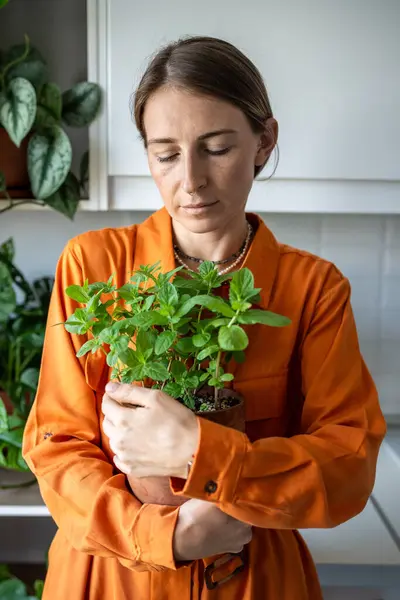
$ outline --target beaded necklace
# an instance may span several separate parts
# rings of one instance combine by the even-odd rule
[[[249,222],[248,225],[248,232],[244,242],[242,245],[240,250],[227,259],[219,261],[210,261],[216,266],[220,264],[224,264],[230,261],[235,258],[234,262],[229,266],[219,271],[219,275],[223,275],[227,273],[236,267],[242,260],[246,254],[249,247],[250,241],[252,237],[253,230]],[[193,269],[191,269],[181,257],[180,254],[184,256],[187,260],[191,260],[195,262],[199,262],[201,264],[204,260],[184,254],[175,244],[174,247],[174,254],[177,261],[188,270],[191,272],[197,272]]]

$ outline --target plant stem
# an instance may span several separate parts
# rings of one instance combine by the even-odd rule
[[[214,390],[214,405],[216,410],[219,410],[221,406],[219,395],[219,389],[215,385]],[[215,374],[215,378],[218,379],[219,373],[220,364],[221,356],[221,351],[219,351],[217,356],[216,363]]]
[[[0,81],[2,89],[4,88],[5,77],[8,71],[14,66],[25,60],[29,54],[30,50],[30,42],[29,38],[26,34],[25,37],[25,49],[23,54],[12,61],[7,65],[5,67],[0,75]]]
[[[12,199],[6,191],[2,192],[6,195],[6,199],[9,200],[10,204],[4,208],[0,209],[0,214],[1,214],[16,207],[21,206],[25,204],[34,204],[41,207],[45,207],[47,205],[43,202],[41,202],[32,199],[30,200],[17,201],[17,202],[13,201]]]

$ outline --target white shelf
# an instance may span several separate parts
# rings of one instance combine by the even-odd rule
[[[48,517],[50,513],[44,504],[37,483],[29,487],[4,490],[0,490],[0,517]],[[0,470],[0,485],[11,485],[21,481],[30,481],[34,476],[30,473],[23,474],[1,469]]]

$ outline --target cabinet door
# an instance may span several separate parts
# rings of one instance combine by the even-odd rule
[[[384,200],[400,192],[388,183],[400,180],[400,120],[398,116],[400,101],[400,82],[397,76],[400,47],[397,24],[400,20],[400,4],[394,0],[317,1],[239,0],[176,0],[172,3],[158,0],[146,3],[129,0],[88,0],[96,9],[97,44],[89,45],[89,51],[96,53],[96,65],[107,91],[101,176],[111,184],[110,192],[120,208],[156,208],[160,205],[154,185],[150,180],[145,151],[133,123],[130,111],[130,99],[150,57],[160,45],[188,34],[205,34],[224,38],[236,44],[255,62],[265,79],[274,113],[280,124],[279,144],[280,158],[274,181],[256,184],[251,197],[254,207],[260,210],[268,210],[269,200],[295,211],[321,208],[323,212],[349,211],[349,197],[354,207],[363,203],[365,212],[380,212],[372,207],[379,195],[382,210],[382,190],[364,184],[382,182]],[[272,159],[265,176],[270,174],[275,163]]]

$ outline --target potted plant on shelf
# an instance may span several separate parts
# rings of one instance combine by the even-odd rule
[[[31,46],[29,38],[25,35],[25,43],[10,48],[0,56],[0,149],[0,191],[8,201],[8,205],[0,210],[4,212],[27,201],[15,199],[21,196],[26,198],[30,189],[33,199],[28,201],[43,206],[47,205],[73,219],[88,178],[88,152],[82,155],[79,178],[71,171],[72,149],[69,137],[62,125],[74,127],[86,127],[94,121],[101,108],[101,89],[97,84],[84,81],[61,93],[59,86],[49,80],[46,62],[38,50]]]
[[[53,280],[46,277],[35,280],[31,286],[14,264],[14,246],[11,239],[0,245],[0,468],[23,472],[30,471],[21,453],[23,433],[25,425],[36,391],[48,309]],[[22,485],[33,483],[32,478],[27,481],[22,477]],[[0,489],[16,486],[3,485],[0,480]],[[20,299],[17,298],[16,289],[19,293]]]
[[[87,339],[77,353],[78,358],[89,352],[103,352],[106,356],[106,362],[111,371],[111,378],[124,383],[137,384],[162,390],[204,418],[244,431],[245,421],[243,399],[231,387],[235,376],[228,371],[230,361],[243,362],[249,341],[246,331],[247,326],[258,324],[279,327],[289,325],[289,319],[266,310],[255,308],[261,290],[254,287],[254,276],[248,268],[242,268],[234,273],[221,276],[213,264],[208,261],[201,263],[198,274],[179,267],[167,273],[162,273],[159,264],[141,266],[121,288],[117,289],[111,276],[107,282],[85,282],[83,286],[73,285],[66,289],[66,295],[81,304],[63,325],[72,334],[85,335]],[[168,478],[156,477],[136,479],[128,477],[131,487],[137,497],[144,502],[155,502],[161,504],[180,504],[183,500],[170,492]],[[218,294],[228,282],[227,299]]]
[[[13,599],[24,600],[40,600],[42,597],[44,586],[44,581],[39,579],[34,581],[31,590],[27,590],[27,585],[20,579],[14,576],[6,565],[0,563],[0,600],[9,600]],[[32,590],[33,595],[28,592]]]

